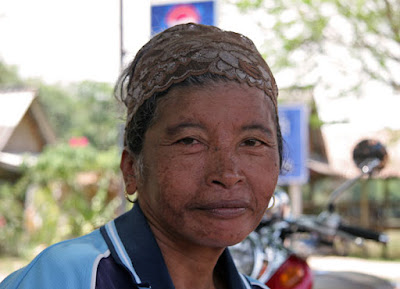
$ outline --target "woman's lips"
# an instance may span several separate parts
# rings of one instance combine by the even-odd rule
[[[197,209],[203,212],[214,216],[217,217],[226,219],[235,218],[244,214],[247,209],[248,209],[249,205],[247,202],[241,201],[234,201],[228,200],[230,201],[220,201],[208,203],[197,206]]]

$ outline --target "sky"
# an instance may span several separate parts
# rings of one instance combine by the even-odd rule
[[[73,0],[0,0],[0,59],[10,65],[16,65],[22,77],[37,77],[49,83],[80,81],[85,79],[114,83],[120,71],[120,52],[119,1]],[[132,59],[140,47],[146,43],[150,36],[150,1],[138,1],[124,1],[124,48],[126,52],[125,62]],[[231,6],[225,6],[221,9],[220,3],[218,7],[219,13],[218,25],[225,29],[237,31],[253,37],[257,31],[256,24],[250,21],[236,21],[237,10]]]
[[[0,58],[9,65],[16,65],[22,77],[37,77],[48,83],[64,83],[87,80],[115,83],[120,71],[119,24],[119,1],[73,0],[0,0]],[[354,128],[368,130],[389,126],[395,129],[400,129],[400,119],[396,110],[400,105],[400,98],[393,95],[387,88],[371,83],[365,86],[363,100],[352,96],[340,99],[332,99],[327,96],[335,92],[318,89],[314,93],[320,107],[320,116],[325,121],[350,120]],[[150,33],[150,1],[138,1],[124,1],[124,46],[126,53],[125,62],[131,60],[140,47],[148,41]],[[235,7],[219,1],[217,25],[224,29],[236,31],[249,36],[259,48],[263,41],[263,35],[254,20],[239,14]],[[324,78],[331,78],[339,84],[348,81],[326,61],[320,61],[326,63],[323,73]],[[276,75],[279,87],[290,84],[290,75]],[[374,112],[377,107],[386,112],[378,118]]]
[[[0,0],[0,58],[9,65],[16,65],[19,69],[20,74],[25,77],[37,77],[49,83],[79,81],[87,79],[114,83],[120,70],[119,29],[119,1],[73,0],[37,0],[33,1],[25,0]],[[146,7],[148,1],[124,1],[125,19],[126,48],[131,54],[147,41],[149,32],[144,23],[149,21],[149,13]],[[134,8],[130,3],[135,2]]]

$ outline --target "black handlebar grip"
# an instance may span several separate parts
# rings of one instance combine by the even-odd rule
[[[354,236],[372,240],[386,244],[388,241],[388,236],[385,234],[374,231],[367,229],[354,226],[352,226],[340,224],[338,228],[340,230]]]

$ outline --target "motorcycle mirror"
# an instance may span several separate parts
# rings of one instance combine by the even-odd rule
[[[377,140],[369,139],[364,139],[355,146],[353,150],[353,160],[359,169],[364,173],[371,173],[375,171],[380,171],[386,165],[388,158],[388,154],[384,145]]]
[[[332,192],[329,198],[328,205],[328,211],[333,212],[335,208],[334,203],[340,195],[354,184],[363,176],[368,174],[369,175],[376,171],[380,171],[385,165],[388,159],[388,155],[385,146],[376,140],[366,139],[361,141],[354,147],[353,152],[353,159],[358,168],[361,170],[361,174],[354,178],[348,180],[342,184],[336,189]]]

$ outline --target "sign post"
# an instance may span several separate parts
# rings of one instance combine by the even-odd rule
[[[278,184],[281,185],[289,185],[289,193],[292,205],[292,213],[294,217],[299,216],[302,212],[302,197],[301,184],[308,182],[309,173],[306,165],[308,156],[308,111],[305,105],[281,105],[279,108],[279,122],[281,127],[281,131],[283,139],[283,158],[282,171],[279,177]]]

